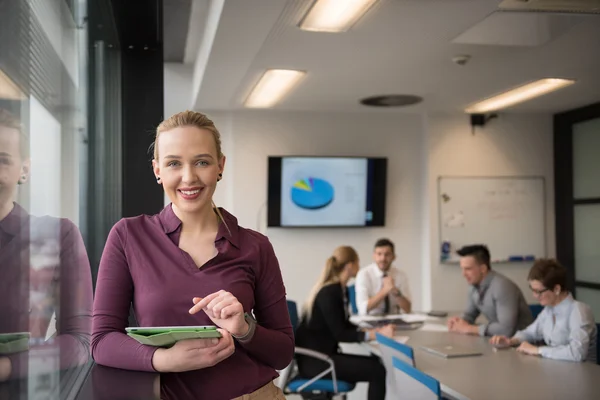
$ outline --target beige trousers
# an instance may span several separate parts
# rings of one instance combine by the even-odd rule
[[[272,382],[269,383],[258,389],[252,393],[244,395],[231,400],[286,400],[286,399],[281,389]]]

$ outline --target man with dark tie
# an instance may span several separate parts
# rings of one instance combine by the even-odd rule
[[[512,336],[515,332],[528,326],[533,320],[531,312],[526,302],[522,292],[515,283],[503,275],[496,272],[491,269],[490,253],[487,247],[483,245],[472,245],[464,247],[457,251],[460,258],[460,264],[463,276],[471,286],[469,296],[467,309],[461,317],[453,317],[448,320],[448,327],[450,331],[483,336],[490,336],[497,335]],[[482,313],[488,321],[482,324],[475,324],[475,320]]]
[[[373,263],[361,269],[356,278],[356,298],[359,314],[364,315],[368,314],[372,315],[393,314],[397,314],[402,311],[410,314],[411,308],[410,290],[407,276],[405,272],[392,265],[396,257],[395,253],[394,244],[388,239],[379,239],[374,246]]]

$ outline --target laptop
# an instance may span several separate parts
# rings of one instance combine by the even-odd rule
[[[464,347],[448,344],[442,344],[444,345],[422,346],[421,345],[421,349],[432,354],[442,357],[446,358],[450,358],[465,357],[482,355],[483,353],[481,351],[466,347]]]

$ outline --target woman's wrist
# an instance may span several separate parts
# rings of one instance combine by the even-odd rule
[[[244,337],[249,334],[250,328],[250,324],[245,320],[244,319],[244,323],[240,329],[236,332],[230,332],[233,337],[238,338]]]
[[[153,354],[152,359],[152,365],[155,370],[162,373],[166,372],[170,372],[169,361],[169,356],[168,349],[161,348],[157,348]]]
[[[12,370],[12,364],[10,358],[6,357],[0,357],[0,382],[8,380],[11,374]]]

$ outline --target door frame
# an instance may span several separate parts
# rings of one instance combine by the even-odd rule
[[[594,119],[600,118],[600,102],[594,104],[554,115],[554,166],[556,247],[557,258],[568,269],[567,284],[569,289],[575,296],[577,287],[600,290],[600,283],[581,281],[576,281],[574,222],[574,206],[585,204],[600,204],[600,197],[595,198],[575,199],[573,193],[573,126],[578,123]]]

